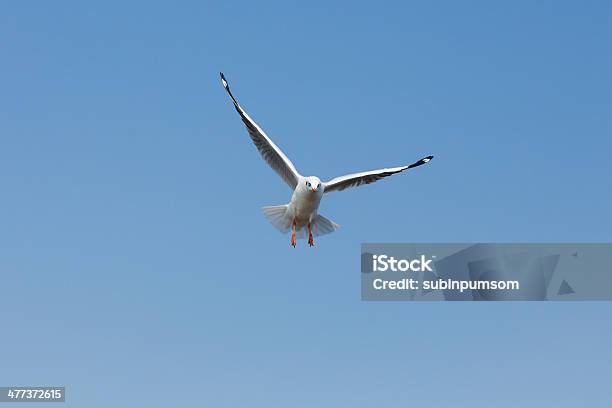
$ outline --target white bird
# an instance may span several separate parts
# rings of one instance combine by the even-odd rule
[[[334,231],[340,226],[319,214],[318,210],[323,194],[371,183],[396,173],[422,165],[430,161],[434,156],[427,156],[412,164],[403,166],[356,173],[337,177],[324,183],[316,176],[302,176],[291,161],[241,107],[233,95],[223,73],[220,73],[222,84],[232,100],[235,107],[246,127],[253,142],[266,162],[280,175],[293,191],[291,200],[288,204],[262,207],[264,214],[275,228],[285,233],[292,229],[291,246],[296,247],[296,237],[305,238],[307,233],[309,246],[314,246],[314,236],[324,235]]]

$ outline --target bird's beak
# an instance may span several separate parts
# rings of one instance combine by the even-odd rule
[[[315,189],[311,189],[312,192],[316,192],[318,190]]]

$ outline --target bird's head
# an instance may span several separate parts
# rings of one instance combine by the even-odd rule
[[[308,177],[305,177],[302,182],[303,183],[303,187],[308,191],[313,193],[322,192],[322,188],[321,181],[318,177],[312,176]]]

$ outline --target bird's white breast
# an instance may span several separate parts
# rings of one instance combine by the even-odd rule
[[[313,192],[309,190],[305,190],[297,189],[294,193],[291,200],[290,207],[297,222],[299,226],[311,222],[316,215],[321,200],[322,194],[319,192]]]

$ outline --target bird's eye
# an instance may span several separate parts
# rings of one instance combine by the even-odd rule
[[[317,187],[318,188],[320,188],[321,184],[320,182]]]
[[[307,181],[306,184],[309,188],[311,186],[310,182]]]

